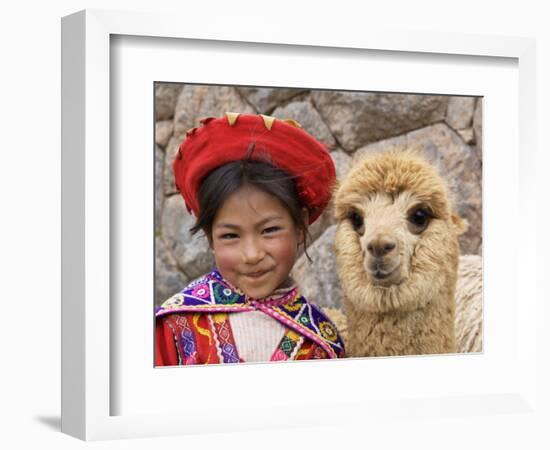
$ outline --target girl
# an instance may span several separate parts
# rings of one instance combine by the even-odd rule
[[[335,169],[331,158],[324,146],[304,131],[292,120],[282,121],[267,116],[226,113],[225,117],[202,119],[203,126],[189,131],[173,162],[176,185],[188,209],[197,219],[191,232],[204,231],[215,258],[216,268],[167,300],[156,312],[156,365],[205,364],[332,358],[344,356],[344,346],[336,328],[322,311],[303,297],[289,275],[301,245],[306,246],[307,226],[317,219],[329,201],[335,178]]]

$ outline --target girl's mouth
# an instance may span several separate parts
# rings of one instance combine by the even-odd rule
[[[265,271],[261,271],[250,273],[248,273],[244,274],[248,277],[253,278],[258,278],[262,276],[268,272],[267,270],[263,270]]]

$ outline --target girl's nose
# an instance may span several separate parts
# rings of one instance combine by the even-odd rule
[[[248,264],[254,264],[260,261],[265,257],[265,253],[261,246],[255,239],[248,239],[243,242],[242,254],[244,262]]]

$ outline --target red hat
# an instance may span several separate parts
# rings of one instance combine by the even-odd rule
[[[262,115],[247,115],[227,112],[224,118],[207,118],[200,121],[203,126],[189,130],[176,155],[173,164],[176,185],[184,200],[189,211],[197,216],[199,209],[199,203],[196,195],[201,182],[211,171],[224,164],[249,158],[253,160],[263,160],[262,155],[268,154],[272,164],[294,177],[296,186],[302,205],[308,209],[310,225],[317,219],[329,202],[336,177],[334,163],[325,146],[302,129],[298,123],[290,119],[282,120]],[[255,151],[250,152],[251,143]]]

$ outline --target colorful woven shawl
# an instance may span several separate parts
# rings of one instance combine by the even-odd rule
[[[258,310],[263,312],[316,343],[324,349],[330,358],[343,357],[345,352],[343,341],[340,337],[335,326],[319,307],[308,302],[298,291],[296,287],[282,291],[278,291],[271,297],[263,299],[251,299],[229,284],[216,269],[193,282],[180,292],[174,295],[162,304],[156,311],[156,317],[176,313],[189,312],[214,313],[223,312],[228,313]]]

